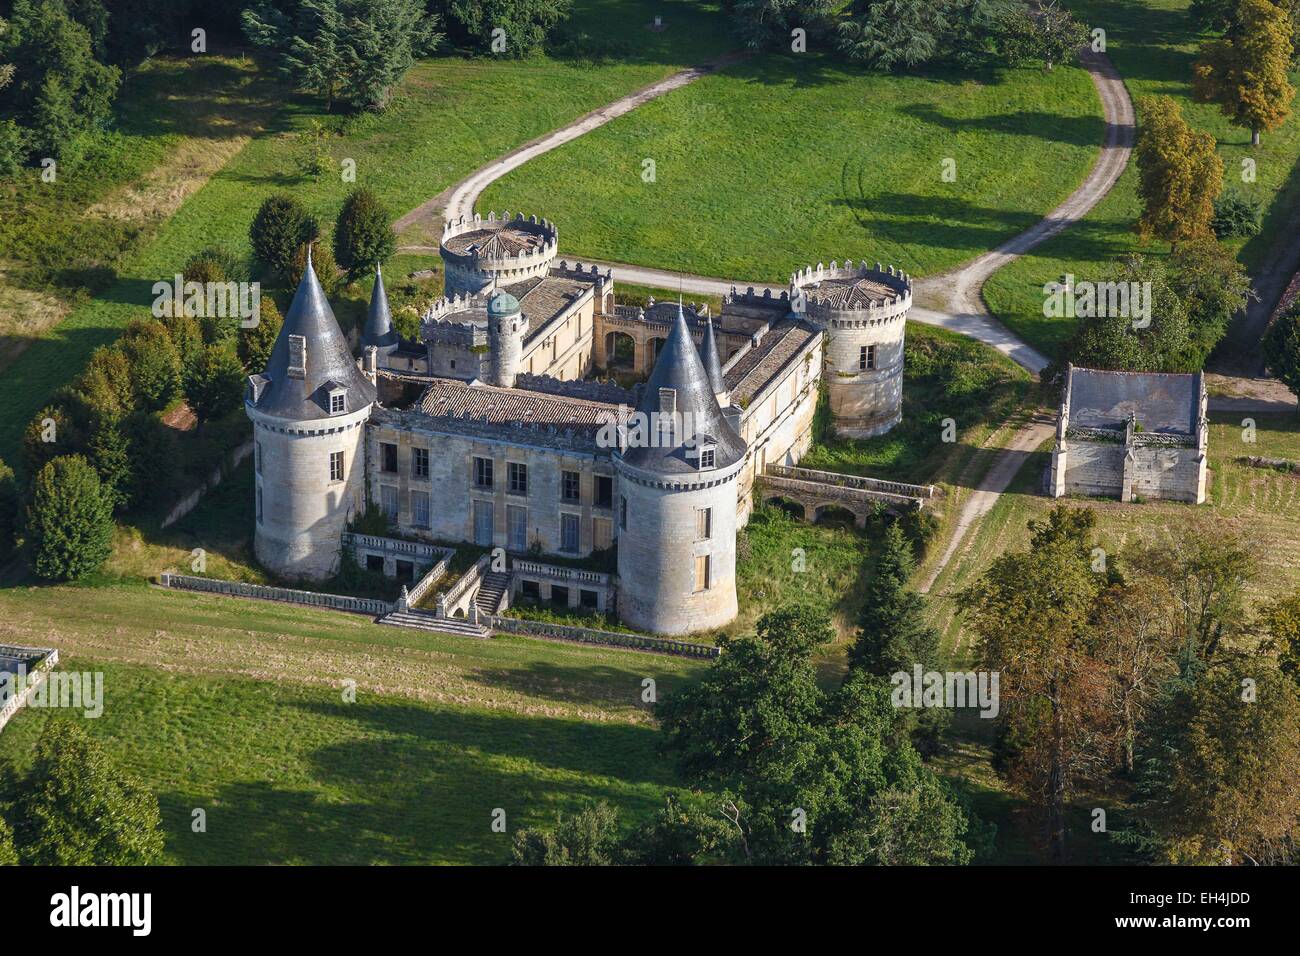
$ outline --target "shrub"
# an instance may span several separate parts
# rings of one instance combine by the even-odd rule
[[[389,214],[373,191],[365,188],[359,188],[352,191],[344,203],[333,234],[333,250],[336,263],[346,270],[349,281],[353,281],[393,255],[396,247],[396,237],[391,227]]]
[[[210,419],[220,417],[238,408],[242,401],[244,378],[244,370],[237,357],[227,349],[217,345],[209,345],[199,353],[192,368],[186,378],[185,391],[188,404],[195,414],[200,428]]]
[[[260,373],[265,370],[269,362],[270,355],[283,323],[282,318],[273,300],[269,296],[260,299],[260,314],[258,324],[252,327],[240,329],[237,344],[237,354],[245,370],[250,374]]]
[[[24,463],[28,476],[37,474],[50,460],[61,455],[75,454],[84,448],[85,434],[81,427],[62,405],[52,404],[40,410],[24,430],[22,441]]]
[[[293,263],[300,246],[316,236],[316,224],[299,201],[291,196],[276,193],[263,202],[250,227],[250,238],[256,259],[282,280],[289,281],[293,274]]]
[[[1262,203],[1256,199],[1236,192],[1222,194],[1215,203],[1212,228],[1216,237],[1220,239],[1253,237],[1261,231],[1263,211]]]
[[[40,578],[57,581],[80,579],[96,571],[110,555],[113,530],[110,499],[105,494],[97,473],[84,456],[72,455],[51,459],[38,473],[33,484],[31,502],[27,510],[26,531],[32,571]]]
[[[164,326],[156,320],[136,320],[130,324],[122,340],[122,348],[130,364],[137,405],[143,410],[156,411],[166,408],[176,396],[180,387],[182,370],[180,354]]]

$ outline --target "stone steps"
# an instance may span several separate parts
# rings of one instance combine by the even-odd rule
[[[406,611],[393,611],[379,620],[381,624],[411,628],[435,632],[480,638],[487,638],[490,634],[490,630],[461,618],[440,618],[433,614],[416,609],[411,609]]]
[[[510,586],[510,575],[503,572],[493,572],[484,576],[475,599],[480,611],[491,614],[496,614],[502,596]]]

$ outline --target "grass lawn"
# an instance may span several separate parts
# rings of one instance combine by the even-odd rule
[[[1191,125],[1215,134],[1225,166],[1225,187],[1260,199],[1267,210],[1263,233],[1251,240],[1229,240],[1249,270],[1260,262],[1300,195],[1300,178],[1292,173],[1300,156],[1300,118],[1293,114],[1279,130],[1264,134],[1260,148],[1250,148],[1248,131],[1230,125],[1215,106],[1191,102],[1192,65],[1197,55],[1197,36],[1187,11],[1190,0],[1070,0],[1068,5],[1085,23],[1106,28],[1109,53],[1133,97],[1162,94],[1176,98]],[[1049,357],[1054,357],[1073,331],[1074,320],[1043,317],[1043,285],[1071,272],[1080,280],[1101,281],[1116,257],[1139,249],[1164,256],[1168,244],[1153,241],[1142,248],[1132,228],[1140,212],[1135,164],[1131,164],[1112,192],[1081,222],[993,275],[983,289],[987,305],[1006,325]],[[1257,181],[1250,184],[1241,181],[1243,159],[1256,160]],[[1292,74],[1292,84],[1300,83],[1300,75]]]
[[[1203,506],[1154,501],[1127,505],[1103,499],[1065,499],[1069,505],[1091,507],[1097,515],[1097,529],[1101,547],[1114,554],[1133,541],[1161,542],[1183,527],[1198,527],[1218,534],[1238,536],[1258,561],[1259,572],[1249,588],[1254,602],[1276,599],[1300,585],[1300,537],[1296,533],[1296,516],[1300,511],[1300,477],[1241,464],[1234,459],[1248,455],[1300,459],[1300,422],[1293,416],[1255,416],[1258,440],[1251,445],[1242,440],[1241,415],[1213,414],[1211,415],[1209,501]],[[952,595],[977,578],[998,555],[1028,546],[1028,520],[1044,517],[1058,501],[1041,495],[1041,477],[1050,460],[1050,444],[1029,458],[1010,488],[979,523],[972,537],[938,577],[929,599],[930,620],[943,630],[944,645],[957,663],[965,660],[971,649]]]
[[[332,221],[352,185],[332,174],[315,181],[298,169],[301,142],[296,135],[311,119],[323,119],[334,132],[327,151],[335,164],[350,159],[356,163],[356,184],[376,189],[395,217],[425,201],[491,159],[617,97],[728,47],[724,21],[716,6],[619,0],[585,0],[575,5],[571,26],[599,22],[607,53],[518,61],[449,57],[420,62],[408,73],[385,114],[350,118],[322,116],[317,100],[274,90],[274,114],[263,116],[264,100],[232,104],[232,111],[257,111],[262,129],[215,170],[206,170],[171,217],[151,228],[146,242],[80,240],[86,254],[79,268],[100,270],[93,296],[63,317],[52,315],[44,328],[25,328],[8,347],[16,356],[0,380],[0,457],[13,462],[21,430],[54,390],[76,375],[95,346],[112,341],[132,318],[146,316],[153,283],[178,271],[193,252],[215,243],[246,254],[248,225],[261,202],[274,191],[291,191],[324,221]],[[119,211],[134,204],[125,190],[173,180],[173,139],[141,144],[140,158],[100,176],[101,186],[85,189],[71,176],[54,188],[76,190],[65,203],[51,203],[24,232],[34,257],[39,228],[89,236],[87,204],[102,203]],[[125,101],[131,115],[122,121],[144,124],[140,139],[174,133],[165,110],[154,116],[153,100],[181,89],[251,89],[246,65],[215,57],[176,64],[158,90]],[[679,27],[658,34],[643,28],[654,19],[652,9]],[[33,262],[0,263],[12,284]],[[106,157],[113,166],[136,154],[128,147]],[[40,184],[18,182],[17,202]],[[221,125],[219,114],[210,116],[213,128]]]
[[[811,54],[754,57],[643,106],[572,143],[537,158],[488,188],[478,206],[545,211],[560,226],[564,254],[750,281],[781,282],[803,265],[852,257],[893,263],[917,274],[936,272],[976,256],[1026,228],[1077,186],[1095,158],[1104,134],[1099,101],[1085,72],[1072,66],[1049,73],[1030,68],[983,74],[936,72],[921,77],[874,74],[840,64],[835,56]],[[947,157],[956,161],[957,181],[944,182],[941,167]],[[643,161],[655,160],[655,182],[643,181]]]

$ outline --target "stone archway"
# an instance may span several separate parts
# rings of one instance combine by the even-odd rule
[[[807,509],[803,502],[778,494],[764,495],[764,504],[778,508],[789,516],[802,521],[807,519]]]
[[[605,335],[605,347],[606,367],[612,369],[635,370],[637,362],[637,345],[635,339],[624,331],[612,330]]]

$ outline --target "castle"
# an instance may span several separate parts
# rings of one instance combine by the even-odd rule
[[[551,222],[506,214],[447,222],[439,251],[445,267],[445,295],[422,316],[419,342],[398,337],[378,269],[356,361],[309,261],[263,374],[250,376],[245,406],[255,429],[256,555],[265,566],[287,578],[322,578],[336,569],[347,523],[370,505],[382,508],[400,537],[500,547],[517,556],[551,554],[578,559],[617,545],[616,609],[621,620],[642,631],[676,635],[722,626],[736,616],[735,534],[750,516],[755,482],[772,466],[795,465],[811,444],[814,413],[824,383],[836,432],[860,438],[885,432],[900,420],[905,317],[911,304],[911,280],[901,271],[845,262],[799,270],[781,295],[731,290],[715,322],[707,307],[661,302],[639,307],[617,305],[612,274],[558,260],[558,231]],[[631,390],[593,376],[620,367],[649,379]]]

